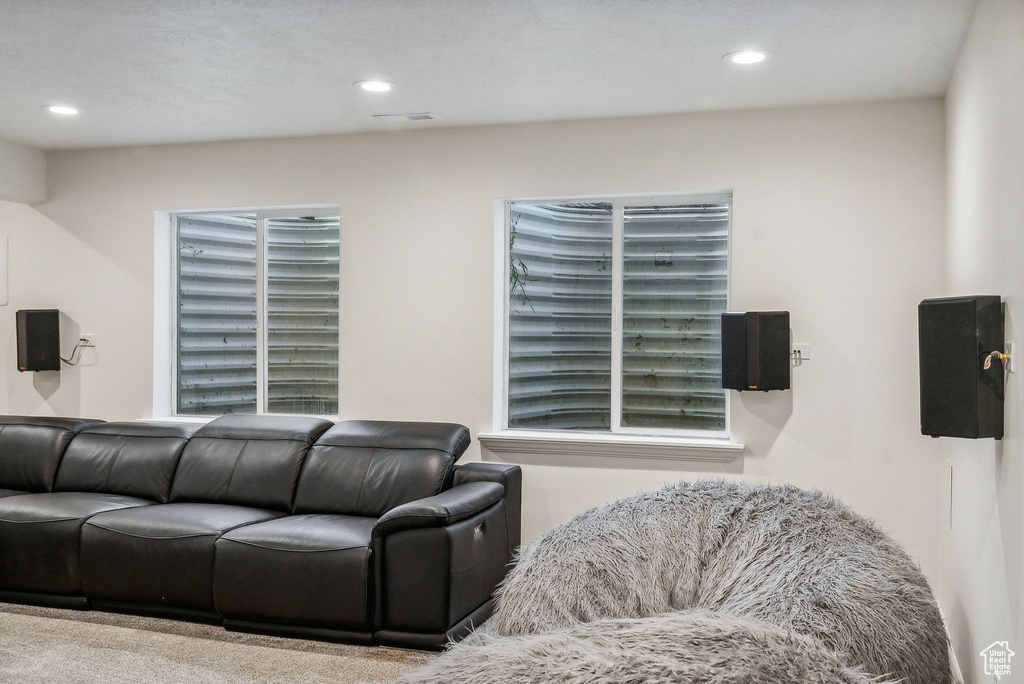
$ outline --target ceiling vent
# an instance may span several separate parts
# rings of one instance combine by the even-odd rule
[[[417,113],[385,114],[376,114],[372,115],[373,118],[379,120],[395,120],[404,119],[414,121],[422,121],[433,120],[437,117],[428,112],[419,112]]]

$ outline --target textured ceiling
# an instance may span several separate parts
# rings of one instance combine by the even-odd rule
[[[943,94],[973,10],[975,0],[0,0],[0,139],[48,149],[314,135],[359,131],[589,118],[932,96]],[[766,49],[772,56],[764,64],[743,68],[722,61],[724,53],[746,48]],[[354,80],[380,78],[397,83],[393,92],[377,95],[352,88]],[[432,112],[438,120],[423,122],[373,120],[373,113]],[[84,110],[76,119],[60,119],[40,108],[51,103],[71,104]]]

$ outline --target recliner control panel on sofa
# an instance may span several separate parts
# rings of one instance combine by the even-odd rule
[[[421,648],[440,648],[489,617],[496,588],[505,576],[520,540],[521,472],[517,466],[478,463],[455,466],[470,442],[469,429],[455,424],[372,421],[330,421],[304,417],[228,415],[200,427],[151,423],[122,423],[35,417],[0,417],[0,600],[80,608],[95,608],[175,616],[219,622],[232,629]]]

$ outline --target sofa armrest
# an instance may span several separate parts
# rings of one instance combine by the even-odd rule
[[[501,500],[504,494],[504,486],[491,482],[473,482],[454,487],[437,495],[398,506],[381,517],[375,525],[373,533],[376,538],[395,531],[448,525],[465,519],[485,509]]]
[[[509,555],[510,564],[515,558],[516,551],[522,542],[522,471],[519,466],[499,463],[475,462],[457,466],[454,477],[454,486],[463,486],[468,483],[488,481],[500,483],[505,489],[504,500],[507,512]]]
[[[507,515],[503,486],[495,482],[468,482],[435,496],[408,503],[393,509],[379,519],[373,531],[373,558],[375,577],[375,638],[380,644],[442,649],[452,638],[459,638],[489,615],[493,604],[493,594],[505,575],[508,565]]]

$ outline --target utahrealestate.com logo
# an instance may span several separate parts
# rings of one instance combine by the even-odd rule
[[[1011,660],[1016,654],[1010,649],[1007,641],[997,641],[981,651],[980,655],[984,660],[984,673],[987,675],[994,675],[998,678],[1011,675]]]

